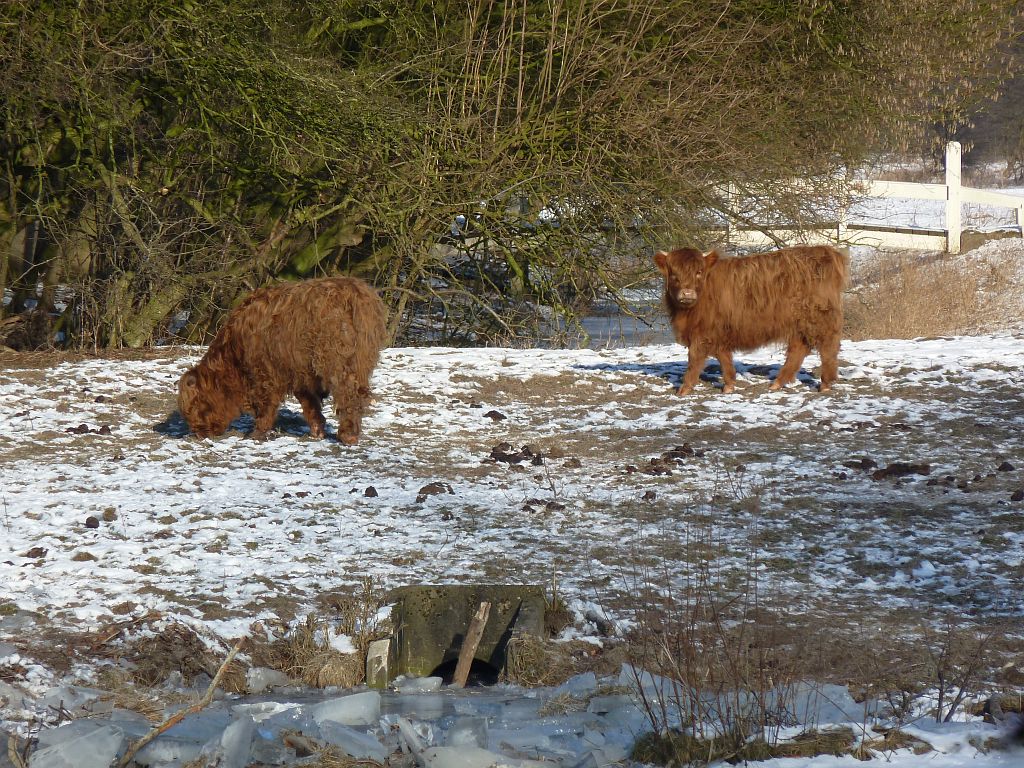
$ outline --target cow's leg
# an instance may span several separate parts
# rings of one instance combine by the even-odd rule
[[[322,412],[322,398],[317,392],[296,392],[296,397],[302,408],[303,414],[309,426],[310,432],[310,436],[315,439],[323,439],[325,435],[326,421]]]
[[[255,386],[249,395],[251,406],[255,419],[254,427],[249,436],[260,441],[271,431],[275,423],[279,408],[287,392],[264,382]]]
[[[273,428],[283,396],[275,396],[271,395],[262,399],[254,405],[253,409],[255,418],[254,428],[250,434],[251,438],[258,440],[264,439],[269,431]]]
[[[733,360],[732,350],[720,349],[716,354],[722,370],[723,384],[722,392],[725,394],[733,393],[735,389],[736,371]]]
[[[693,392],[695,387],[698,382],[708,355],[707,350],[698,344],[694,343],[688,348],[688,364],[681,385],[677,391],[677,395],[687,395]]]
[[[810,349],[806,342],[801,338],[792,338],[789,343],[784,364],[779,371],[774,381],[770,386],[770,390],[776,391],[794,381],[795,377]]]
[[[828,392],[837,379],[838,373],[838,356],[840,345],[840,337],[837,335],[821,343],[818,348],[821,359],[821,379],[819,389],[820,392]]]
[[[360,437],[362,415],[370,400],[370,395],[368,387],[360,383],[355,375],[349,372],[340,375],[331,382],[331,393],[334,400],[334,408],[338,423],[338,438],[340,442],[350,445],[355,445]]]

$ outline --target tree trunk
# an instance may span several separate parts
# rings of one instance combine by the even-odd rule
[[[185,297],[188,287],[184,282],[173,282],[152,295],[147,302],[124,321],[122,341],[125,346],[135,349],[143,346],[152,340],[155,331],[161,322],[169,316]]]

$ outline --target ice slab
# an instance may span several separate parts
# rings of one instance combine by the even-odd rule
[[[193,760],[199,756],[204,746],[220,738],[232,720],[231,714],[227,710],[210,708],[199,713],[190,715],[148,744],[136,755],[135,762],[145,766],[156,766],[177,761],[181,763]]]
[[[678,695],[683,685],[678,681],[651,673],[624,662],[621,667],[618,681],[618,685],[640,692],[649,698],[658,697],[664,700],[668,700]]]
[[[49,745],[32,753],[29,762],[29,768],[109,768],[122,746],[125,739],[124,732],[118,727],[91,720],[80,720],[50,731],[48,739]]]
[[[387,757],[387,751],[378,739],[373,735],[333,721],[325,721],[319,726],[322,739],[334,745],[350,757],[358,759],[368,759],[383,763]]]
[[[446,730],[444,736],[444,745],[454,747],[470,747],[485,748],[488,743],[488,718],[478,716],[455,716]]]
[[[280,671],[264,667],[251,667],[246,674],[246,687],[249,693],[260,693],[266,690],[274,688],[287,686],[291,684],[291,678],[287,675]]]
[[[218,765],[222,768],[245,768],[249,765],[253,739],[256,732],[256,724],[252,717],[245,715],[234,720],[224,731],[220,739],[219,749],[220,761]]]
[[[503,722],[512,722],[522,720],[534,719],[538,717],[538,712],[542,703],[539,698],[515,698],[504,703],[498,714],[498,718]]]
[[[403,717],[399,717],[397,721],[398,729],[402,739],[410,752],[414,755],[418,756],[422,754],[425,748],[424,741],[412,723],[407,719]]]
[[[503,755],[483,749],[472,747],[455,747],[442,746],[425,749],[420,756],[420,761],[425,768],[502,768],[506,766],[513,768],[551,768],[552,763],[507,757]]]
[[[32,701],[32,697],[28,694],[15,687],[0,680],[0,707],[8,707],[12,709],[25,707]]]
[[[401,694],[405,694],[425,692],[431,692],[440,690],[443,680],[441,677],[423,677],[421,678],[399,678],[394,681],[395,689]]]
[[[62,708],[70,712],[74,712],[88,703],[93,702],[101,696],[104,692],[94,689],[71,685],[66,686],[58,686],[50,689],[37,701],[41,707],[57,709]]]
[[[878,712],[880,708],[878,703],[870,700],[858,703],[852,698],[847,687],[831,684],[799,683],[791,688],[771,691],[766,706],[775,707],[789,712],[796,722],[810,726],[853,722],[858,723]]]
[[[377,691],[367,691],[359,693],[332,699],[313,706],[310,711],[313,718],[318,724],[328,720],[348,725],[369,725],[376,724],[379,719],[381,698]]]
[[[555,697],[564,695],[579,696],[585,696],[596,691],[598,684],[595,672],[586,672],[573,676],[552,690],[550,696]]]
[[[439,719],[445,714],[446,697],[442,694],[418,693],[412,694],[400,695],[394,703],[397,711],[406,716],[422,720]]]

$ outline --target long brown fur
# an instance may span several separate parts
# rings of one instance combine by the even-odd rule
[[[736,373],[732,358],[735,350],[750,351],[774,342],[787,342],[786,360],[771,386],[774,391],[793,381],[810,349],[817,348],[822,361],[820,391],[828,391],[836,379],[843,318],[842,295],[848,276],[848,259],[843,253],[829,246],[800,246],[742,257],[726,258],[713,251],[707,254],[691,247],[656,253],[654,260],[665,279],[664,299],[678,343],[688,346],[688,366],[678,393],[683,396],[693,391],[709,355],[719,359],[723,374],[723,392],[734,392]]]
[[[360,434],[362,416],[370,400],[369,380],[386,340],[386,310],[373,288],[357,278],[339,277],[308,280],[259,289],[233,310],[200,362],[183,374],[179,382],[179,410],[196,436],[220,435],[241,412],[250,411],[255,417],[254,437],[262,437],[272,428],[281,402],[291,393],[299,400],[313,438],[324,438],[326,423],[322,411],[322,399],[332,394],[340,441],[355,445]]]

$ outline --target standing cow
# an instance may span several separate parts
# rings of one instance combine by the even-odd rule
[[[733,350],[750,351],[774,342],[787,342],[786,360],[769,389],[777,390],[793,381],[810,349],[817,348],[822,361],[820,391],[828,391],[836,379],[843,318],[841,295],[847,279],[848,265],[845,254],[829,246],[800,246],[742,257],[724,258],[714,251],[706,254],[691,247],[656,253],[654,259],[665,280],[664,299],[678,343],[688,346],[688,366],[677,394],[691,394],[708,357],[714,355],[721,363],[724,393],[734,392],[736,372],[733,362]]]

